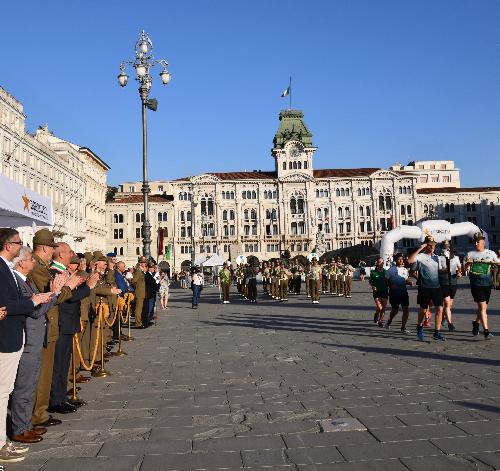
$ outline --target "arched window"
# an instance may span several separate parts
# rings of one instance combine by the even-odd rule
[[[364,187],[361,192],[362,196],[365,196],[366,194],[366,190]]]
[[[185,215],[184,211],[181,211],[180,214],[180,220],[181,222],[185,222]]]
[[[336,189],[336,195],[337,197],[340,196],[340,190],[338,189]]]
[[[276,218],[277,214],[276,209],[272,209],[271,213],[271,217],[274,221],[275,220],[277,219],[277,216]]]
[[[255,190],[253,191],[252,192],[252,199],[256,199],[257,198],[257,194]]]
[[[242,193],[242,198],[245,199],[246,199],[246,193],[244,190]]]
[[[317,218],[322,218],[322,210],[323,209],[319,208],[317,210]]]
[[[289,166],[288,167],[290,171],[292,168],[292,162],[289,162]]]
[[[297,164],[298,169],[301,169],[301,163],[300,160]]]
[[[304,161],[304,163],[303,168],[306,169],[308,168],[308,164],[307,161]]]
[[[366,215],[367,217],[371,216],[371,208],[368,206],[366,206]]]
[[[340,195],[343,196],[345,196],[345,190],[343,187],[340,191]]]
[[[303,214],[304,212],[304,201],[302,197],[300,195],[297,200],[297,213],[299,214]]]
[[[210,198],[208,201],[208,215],[214,215],[214,203],[213,199]]]
[[[358,188],[357,192],[358,196],[361,196],[362,192],[361,194],[361,189]]]
[[[273,191],[272,196],[273,199],[276,199],[277,197],[277,192],[275,191]]]
[[[338,217],[341,218],[343,217],[343,210],[340,206],[338,209]]]
[[[391,198],[390,196],[386,196],[385,199],[385,205],[387,210],[392,210],[392,203]]]
[[[136,255],[140,255],[140,248],[138,247],[136,247]]]
[[[119,214],[119,221],[117,222],[122,223],[124,222],[124,218],[123,214]]]
[[[162,214],[160,211],[158,214],[158,222],[161,222],[162,220]]]
[[[292,214],[296,214],[297,212],[297,203],[295,198],[293,196],[290,201],[290,210]]]
[[[426,204],[424,204],[423,210],[424,208],[424,213],[428,213],[429,209],[428,210],[428,205]]]
[[[266,209],[266,219],[271,219],[271,211],[268,209]]]
[[[118,216],[119,215],[115,214],[114,213],[113,218],[114,223],[118,223]]]
[[[318,189],[316,189],[316,197],[319,198],[320,193]]]
[[[268,199],[268,194],[267,190],[265,191],[264,192],[264,199]]]
[[[251,218],[252,220],[256,220],[257,218],[257,213],[255,209],[252,209],[251,212]]]
[[[345,216],[346,218],[350,217],[350,207],[345,207]]]
[[[136,213],[135,219],[136,223],[141,222],[141,218],[140,213]]]
[[[223,213],[223,220],[227,220],[228,213],[227,210],[224,210]]]
[[[379,210],[385,210],[384,196],[382,195],[380,195],[379,198]]]
[[[230,210],[230,220],[234,220],[235,218],[235,214],[234,210]]]
[[[412,207],[411,205],[407,205],[407,215],[411,215],[412,213]]]
[[[291,234],[293,235],[297,235],[297,224],[296,222],[292,222],[291,225]]]
[[[360,216],[364,216],[364,209],[361,205],[359,208],[359,214]]]
[[[120,247],[119,251],[119,255],[122,256],[124,255],[124,251],[123,247]]]
[[[283,170],[286,170],[286,161],[284,161],[283,164]]]
[[[401,215],[405,215],[405,205],[401,205]]]
[[[186,219],[187,221],[191,221],[192,219],[192,215],[191,211],[187,211],[186,215]],[[166,221],[166,219],[163,220]]]
[[[328,208],[324,208],[324,214],[325,218],[329,216],[329,210]]]
[[[350,188],[346,188],[346,196],[350,196]]]
[[[297,169],[297,163],[295,160],[293,163],[293,169]]]
[[[249,219],[249,211],[250,210],[246,209],[244,211],[244,218],[245,220]]]

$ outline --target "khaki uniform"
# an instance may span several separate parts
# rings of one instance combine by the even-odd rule
[[[355,270],[351,265],[347,264],[345,265],[344,266],[344,296],[347,297],[351,297],[352,289],[352,284],[353,274]]]
[[[319,301],[320,297],[319,293],[320,293],[321,282],[322,276],[322,269],[321,265],[311,266],[310,281],[310,292],[312,301]]]
[[[50,395],[53,371],[55,346],[59,335],[59,304],[71,298],[72,292],[69,287],[63,285],[56,304],[47,313],[48,328],[47,326],[47,346],[42,350],[39,379],[35,393],[33,405],[33,413],[32,420],[33,424],[39,424],[44,422],[50,418],[47,412],[49,404]],[[50,292],[50,284],[52,277],[48,266],[41,258],[34,254],[35,264],[32,272],[28,275],[28,279],[34,284],[41,293]]]
[[[135,327],[142,327],[142,314],[144,305],[144,301],[146,296],[145,274],[140,268],[138,264],[134,273],[134,275],[131,283],[135,290],[134,294],[135,298]]]
[[[231,278],[231,273],[229,269],[227,268],[223,268],[219,273],[220,284],[222,293],[222,297],[224,302],[229,302],[229,293]]]
[[[290,273],[287,269],[282,267],[279,271],[278,274],[279,294],[279,298],[282,302],[287,300],[288,292],[289,277]]]

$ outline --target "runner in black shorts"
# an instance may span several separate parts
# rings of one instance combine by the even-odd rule
[[[410,255],[408,260],[410,264],[414,264],[413,269],[419,271],[418,303],[420,307],[417,326],[417,336],[420,341],[424,341],[423,323],[426,311],[432,300],[436,310],[435,321],[435,329],[433,339],[444,341],[444,336],[440,333],[441,327],[443,299],[442,293],[439,281],[439,258],[434,252],[436,243],[431,235],[425,237],[424,244],[416,251]]]
[[[477,303],[477,313],[476,320],[472,322],[473,326],[472,332],[474,336],[478,336],[480,324],[482,324],[484,331],[484,337],[487,341],[493,338],[493,334],[489,331],[488,326],[487,307],[490,298],[492,285],[493,285],[490,273],[492,265],[500,266],[500,261],[495,252],[485,248],[485,239],[482,233],[479,232],[474,235],[473,239],[477,249],[468,253],[467,257],[466,268],[470,270],[470,275],[471,293],[475,302]]]
[[[370,271],[369,282],[373,291],[373,297],[375,301],[376,309],[373,321],[378,324],[379,328],[383,326],[383,322],[388,296],[387,283],[386,285],[385,277],[386,271],[384,267],[384,261],[382,257],[379,257],[376,262],[375,268]]]
[[[413,284],[408,280],[409,274],[404,265],[404,258],[400,252],[394,256],[394,258],[396,265],[390,267],[386,274],[386,281],[389,287],[389,301],[392,308],[389,319],[386,324],[386,328],[389,329],[393,319],[398,314],[400,305],[403,311],[401,330],[402,333],[409,334],[410,332],[406,327],[407,322],[409,315],[409,298],[407,288],[406,286]]]

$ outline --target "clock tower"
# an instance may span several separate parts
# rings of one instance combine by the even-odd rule
[[[299,110],[282,110],[279,115],[280,124],[273,141],[274,146],[272,150],[272,154],[275,160],[275,167],[279,180],[293,174],[302,174],[312,178],[313,175],[313,154],[317,148],[312,145],[312,135],[304,122],[303,116],[303,112]]]

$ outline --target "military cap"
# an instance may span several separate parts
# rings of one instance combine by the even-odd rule
[[[101,257],[101,256],[104,257],[104,255],[102,251],[95,251],[94,250],[93,255],[94,258]]]
[[[485,240],[485,237],[482,232],[476,232],[473,236],[473,242],[475,243],[481,240]]]
[[[80,271],[77,272],[77,276],[85,279],[89,278],[90,274],[88,272],[80,270]]]
[[[117,254],[113,252],[110,252],[105,255],[108,257],[116,257]]]
[[[90,252],[86,252],[84,253],[84,257],[85,259],[87,264],[91,263],[93,259],[94,258],[92,253]]]
[[[427,235],[424,240],[424,243],[429,244],[436,244],[435,240],[434,239],[431,235]]]
[[[151,260],[148,264],[148,266],[149,268],[154,267],[157,265],[152,261]]]
[[[41,245],[53,247],[57,247],[60,245],[54,241],[54,236],[52,232],[48,229],[42,229],[37,231],[34,235],[33,240],[33,244],[36,245]]]
[[[98,262],[102,261],[106,262],[108,261],[106,257],[101,252],[101,254],[94,257],[92,261],[94,262]]]
[[[79,258],[77,255],[73,255],[70,261],[70,264],[78,264],[80,263],[80,259]]]
[[[138,263],[147,263],[147,260],[145,256],[142,256],[138,258]]]

